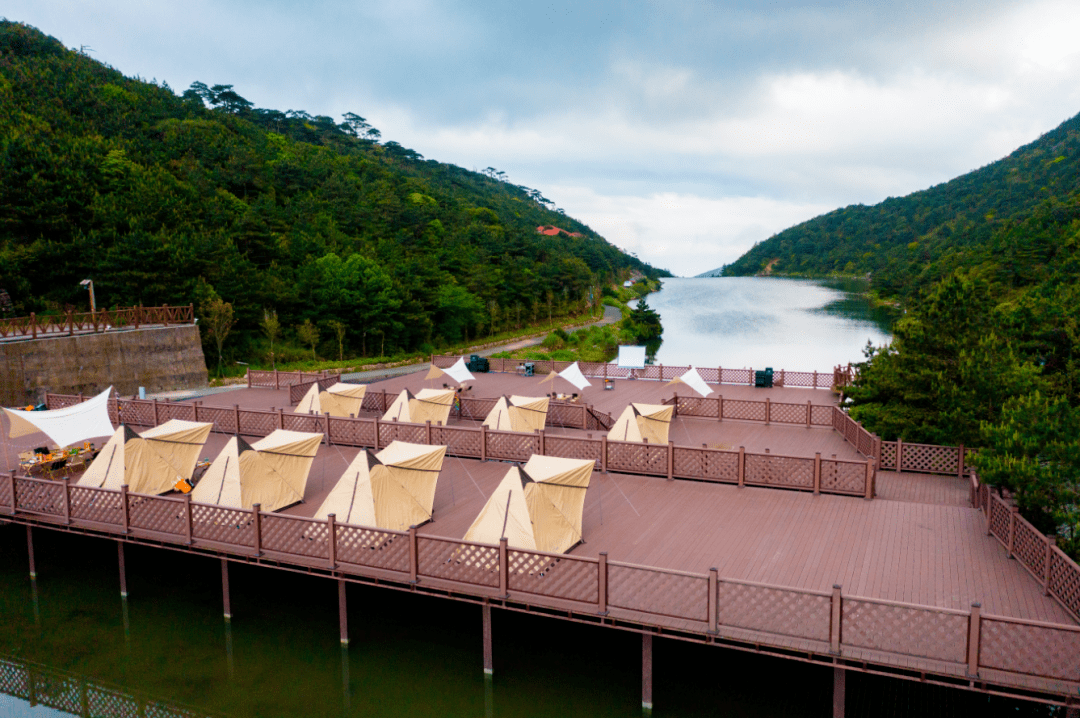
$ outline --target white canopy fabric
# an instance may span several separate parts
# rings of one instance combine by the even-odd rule
[[[467,370],[465,361],[463,357],[459,357],[458,361],[450,367],[442,371],[460,384],[466,381],[474,380],[476,378]]]
[[[139,434],[122,425],[112,436],[76,484],[83,486],[118,490],[126,483],[132,492],[146,494],[160,494],[170,492],[183,480],[190,480],[199,456],[213,427],[212,423],[194,422],[174,419]]]
[[[651,443],[664,444],[668,442],[670,424],[675,405],[657,405],[633,403],[626,407],[608,433],[608,439],[617,441],[640,442],[647,440]]]
[[[621,368],[626,368],[643,369],[646,365],[646,347],[642,346],[619,346],[618,353],[617,366]]]
[[[688,371],[681,376],[676,378],[669,382],[666,386],[670,386],[679,383],[685,384],[695,391],[702,397],[706,397],[713,392],[697,372],[693,366]]]
[[[108,409],[108,401],[112,386],[98,395],[82,403],[60,409],[45,411],[27,411],[8,409],[1,410],[8,416],[10,424],[9,437],[14,438],[39,432],[45,433],[58,447],[64,447],[98,437],[110,436],[116,431],[109,418]]]
[[[549,381],[553,382],[556,376],[565,379],[578,389],[582,390],[586,387],[591,386],[591,383],[585,378],[580,369],[576,361],[558,374],[548,374],[548,376],[541,380],[541,384]]]
[[[277,430],[250,446],[240,436],[230,439],[191,493],[193,501],[240,509],[250,509],[254,503],[260,504],[263,511],[275,511],[303,500],[310,468],[322,438],[322,434]]]
[[[482,423],[492,430],[501,431],[531,432],[544,429],[550,400],[546,397],[526,397],[514,395],[510,397],[501,397]]]
[[[311,413],[320,414],[327,413],[333,416],[346,417],[359,415],[365,397],[367,386],[358,384],[348,384],[339,382],[322,391],[317,383],[313,384],[295,409],[295,413]]]
[[[376,455],[362,449],[350,464],[315,514],[315,519],[325,519],[333,512],[338,522],[392,530],[405,530],[414,525],[420,525],[431,519],[436,486],[447,447],[438,445],[430,446],[395,441]]]

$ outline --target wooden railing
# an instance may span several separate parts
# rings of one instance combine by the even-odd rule
[[[881,441],[880,470],[937,474],[949,474],[961,477],[972,471],[966,460],[973,450],[962,446],[947,446],[913,443],[898,441]]]
[[[584,615],[601,615],[612,621],[670,629],[681,634],[885,666],[1053,695],[1063,700],[1080,692],[1080,627],[983,614],[977,602],[968,611],[918,605],[843,594],[839,585],[829,592],[763,584],[721,577],[715,568],[703,574],[610,561],[604,552],[598,558],[512,549],[504,539],[496,546],[420,534],[416,530],[394,531],[337,523],[334,516],[319,520],[262,512],[258,505],[242,510],[192,502],[189,494],[181,498],[132,494],[127,491],[82,487],[62,481],[18,477],[13,471],[0,481],[0,511],[15,520],[63,527],[239,557],[340,576],[357,576],[424,589]]]
[[[315,379],[289,385],[289,397],[290,405],[294,405],[299,403],[307,393],[313,384],[318,384],[322,391],[340,382],[341,378],[341,374],[334,374],[332,375],[324,373],[322,377]],[[249,387],[251,379],[249,373]]]
[[[16,337],[39,338],[137,328],[149,325],[170,325],[191,324],[195,321],[193,305],[184,306],[136,307],[100,310],[93,312],[77,312],[69,311],[63,314],[39,316],[32,312],[29,317],[0,319],[0,338]]]
[[[601,362],[578,362],[580,370],[587,377],[606,379],[636,379],[666,381],[676,378],[689,370],[690,366],[650,365],[642,369],[621,368],[613,364]],[[832,372],[806,372],[779,370],[773,374],[774,386],[831,389],[838,380],[847,381],[850,376],[850,368],[838,367]],[[533,364],[535,374],[542,375],[562,371],[574,362],[546,360],[526,360],[491,357],[489,361],[490,372],[513,373],[527,361]],[[753,386],[755,382],[755,370],[700,366],[695,368],[705,382],[715,384],[742,384]],[[442,369],[450,367],[462,357],[455,355],[432,355],[431,362]]]
[[[329,377],[328,371],[324,370],[320,372],[297,372],[270,370],[254,370],[248,369],[246,377],[248,387],[261,387],[279,389],[283,387],[290,387],[300,384],[306,384]],[[299,402],[298,397],[293,403]]]
[[[277,429],[322,433],[327,444],[381,449],[396,439],[413,443],[446,445],[449,456],[524,462],[533,454],[593,460],[601,470],[640,475],[788,489],[873,498],[875,483],[874,460],[854,461],[765,454],[729,450],[631,442],[609,441],[606,435],[599,438],[500,431],[490,431],[486,426],[472,427],[386,422],[378,418],[348,418],[265,410],[204,406],[198,403],[132,399],[124,400],[114,396],[109,403],[110,420],[136,426],[156,426],[173,418],[214,423],[213,432],[262,437]],[[553,403],[549,406],[549,420],[559,421],[560,410],[568,410],[567,421],[590,416],[581,405]],[[49,409],[77,404],[80,397],[50,394],[45,396]],[[393,395],[372,392],[366,395],[364,407],[383,406]],[[496,400],[465,400],[460,401],[460,407],[473,406],[482,419],[491,408],[479,404]],[[462,408],[461,415],[467,417],[469,412]]]
[[[1080,566],[1057,547],[1054,538],[1045,536],[1019,514],[1017,506],[1012,505],[992,490],[988,484],[980,482],[976,473],[970,472],[972,506],[984,512],[987,534],[996,537],[1006,549],[1010,558],[1015,558],[1043,587],[1045,595],[1054,597],[1076,620],[1080,621]],[[1076,653],[1078,666],[1080,664],[1080,652]]]

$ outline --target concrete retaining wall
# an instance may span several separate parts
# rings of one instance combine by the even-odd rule
[[[43,401],[45,392],[96,394],[111,385],[122,395],[135,395],[141,385],[151,392],[207,386],[208,377],[198,327],[191,325],[172,327],[160,327],[46,339],[0,343],[0,406],[18,406]]]

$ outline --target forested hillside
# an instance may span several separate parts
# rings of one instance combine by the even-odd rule
[[[1067,222],[1063,215],[1075,214],[1080,183],[1080,114],[1003,159],[938,186],[871,206],[855,205],[839,209],[783,231],[758,244],[724,270],[727,276],[756,275],[772,260],[777,260],[770,273],[821,276],[832,273],[871,274],[874,288],[881,294],[906,296],[947,275],[956,267],[983,267],[1002,281],[1017,284],[1026,282],[1053,263]]]
[[[341,119],[255,108],[230,86],[198,83],[178,96],[167,84],[131,79],[26,25],[0,21],[0,287],[9,291],[18,314],[88,307],[78,281],[93,278],[99,305],[209,304],[216,296],[233,305],[237,320],[225,348],[240,357],[258,340],[265,311],[275,311],[286,336],[308,319],[338,351],[333,326],[343,326],[346,353],[411,350],[469,338],[506,326],[583,308],[590,298],[599,303],[599,284],[614,282],[629,269],[664,275],[614,247],[587,227],[557,210],[537,191],[513,185],[491,167],[482,174],[433,161],[384,138],[360,116],[350,113]],[[556,225],[580,236],[538,234],[541,225]]]

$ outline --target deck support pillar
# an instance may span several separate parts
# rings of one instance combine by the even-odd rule
[[[653,635],[647,632],[642,634],[642,706],[643,712],[647,714],[651,713],[653,705]]]
[[[846,670],[839,666],[834,666],[833,687],[833,709],[832,714],[833,718],[845,718],[846,681]]]
[[[126,576],[126,568],[124,542],[119,540],[117,542],[120,585],[120,594],[122,598],[126,599],[128,595]]]
[[[36,581],[37,576],[36,571],[36,564],[34,552],[32,528],[31,524],[27,524],[26,529],[28,552],[29,574],[32,581]]]
[[[485,676],[491,676],[493,672],[492,647],[491,608],[490,604],[485,602],[482,606],[483,646],[483,666]]]
[[[1065,718],[1080,718],[1080,707],[1074,706],[1068,706],[1065,710]]]
[[[347,610],[346,583],[345,579],[337,579],[338,588],[339,618],[340,642],[343,647],[347,647],[349,642]]]
[[[231,607],[231,596],[229,580],[229,573],[228,560],[225,558],[221,558],[221,572],[223,600],[223,612],[226,622],[231,621],[232,616]]]

